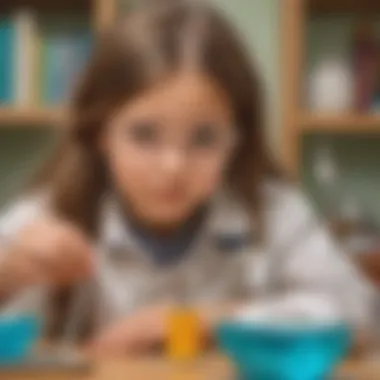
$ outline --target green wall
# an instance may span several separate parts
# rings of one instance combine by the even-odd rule
[[[24,130],[17,128],[14,130],[4,128],[0,128],[0,205],[10,198],[17,194],[18,190],[23,187],[31,175],[43,160],[47,153],[51,144],[52,138],[48,132],[41,130]]]

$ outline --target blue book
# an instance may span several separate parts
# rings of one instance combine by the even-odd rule
[[[10,104],[13,100],[13,84],[14,74],[13,70],[14,64],[14,58],[15,54],[14,49],[15,36],[13,23],[11,19],[5,18],[0,18],[0,104]]]
[[[43,64],[43,85],[42,96],[44,103],[55,105],[59,104],[67,100],[72,93],[79,77],[87,61],[91,45],[89,34],[84,32],[61,32],[48,37],[45,42]]]

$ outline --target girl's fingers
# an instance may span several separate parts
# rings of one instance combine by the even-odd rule
[[[129,318],[121,323],[109,329],[95,339],[90,345],[90,351],[95,355],[104,355],[117,356],[126,354],[131,355],[138,354],[149,350],[157,344],[158,340],[155,333],[155,326],[149,324],[150,318],[144,318],[143,312],[142,315],[137,315],[133,318]]]
[[[115,356],[125,355],[126,354],[133,355],[133,354],[141,351],[141,343],[137,337],[136,331],[132,329],[127,329],[126,326],[116,326],[105,332],[95,339],[90,345],[90,351],[95,354]]]
[[[9,265],[6,265],[6,269],[1,273],[0,282],[0,288],[7,292],[7,290],[11,291],[16,291],[37,283],[43,282],[44,280],[42,273],[31,263],[28,260],[18,259],[9,263]]]
[[[85,238],[78,233],[74,233],[71,240],[67,240],[63,241],[61,249],[67,253],[66,261],[67,265],[71,265],[79,273],[88,274],[92,272],[93,268],[93,258],[94,254],[92,245],[85,240]]]
[[[30,266],[40,277],[41,281],[45,281],[51,283],[60,282],[61,277],[64,275],[67,269],[60,261],[56,259],[54,252],[47,252],[42,250],[34,249],[31,247],[25,247],[24,250],[25,252],[23,256],[25,261],[25,265]]]
[[[40,256],[33,250],[33,246],[26,246],[20,243],[16,248],[18,254],[13,257],[10,264],[10,274],[15,277],[20,284],[25,285],[32,284],[48,280],[47,274],[51,268],[45,260],[35,259]]]
[[[40,263],[41,267],[48,273],[54,282],[70,282],[84,277],[89,275],[92,269],[91,256],[91,247],[80,234],[75,231],[63,230],[62,232],[54,233],[49,237],[47,235],[46,239],[35,244],[39,249],[31,253],[31,247],[28,248],[31,256]]]
[[[88,348],[88,352],[93,356],[105,356],[112,357],[121,355],[126,352],[125,346],[120,340],[116,339],[101,339],[94,341],[90,344]]]

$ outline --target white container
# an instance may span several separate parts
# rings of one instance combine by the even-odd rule
[[[328,113],[341,113],[349,110],[353,108],[354,94],[353,75],[348,64],[343,59],[335,57],[329,57],[321,61],[310,74],[309,79],[309,108],[313,111]]]

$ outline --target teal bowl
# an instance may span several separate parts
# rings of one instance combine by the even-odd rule
[[[19,364],[27,357],[36,342],[40,336],[41,329],[39,320],[35,316],[29,315],[22,315],[20,316],[0,316],[0,368]]]
[[[273,325],[262,323],[224,322],[217,329],[216,335],[220,347],[235,364],[239,379],[244,380],[326,380],[345,356],[350,346],[352,339],[350,329],[345,324],[329,324],[297,326],[285,325]]]

